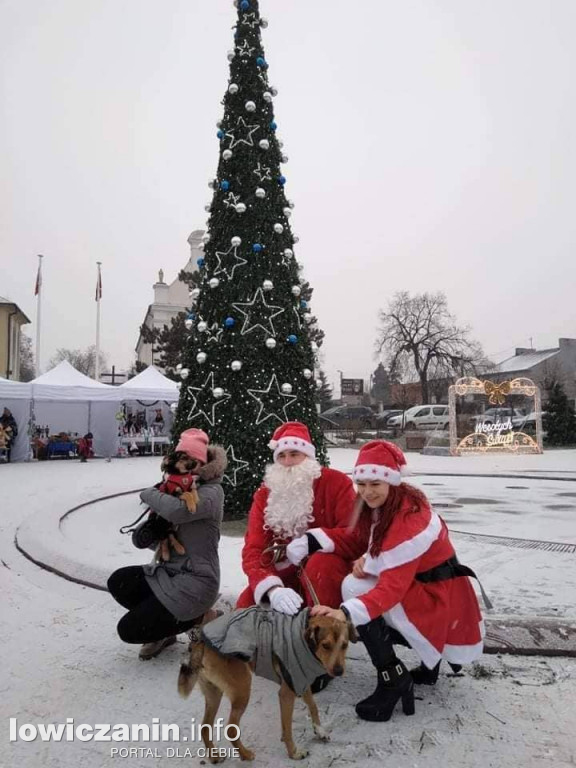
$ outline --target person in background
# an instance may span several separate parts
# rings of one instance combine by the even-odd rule
[[[325,528],[309,531],[305,544],[312,550],[334,554],[355,552],[357,558],[353,570],[342,582],[342,603],[339,608],[319,606],[312,609],[312,614],[353,621],[377,672],[377,687],[373,694],[355,705],[359,718],[375,721],[389,721],[396,703],[401,699],[404,712],[409,715],[414,713],[414,684],[433,685],[437,680],[442,658],[457,672],[461,665],[478,659],[482,655],[484,630],[479,604],[469,578],[476,574],[458,562],[445,522],[432,510],[422,491],[402,481],[406,466],[405,456],[397,446],[385,441],[371,441],[363,446],[358,455],[353,475],[358,491],[356,521],[354,527],[331,531]],[[419,656],[422,664],[410,672],[395,654],[394,643],[410,646]],[[294,561],[304,539],[293,541],[288,547],[288,556]],[[316,544],[309,544],[312,536]]]
[[[79,439],[78,444],[78,454],[80,457],[80,463],[86,463],[89,458],[94,458],[93,447],[93,434],[89,432]]]
[[[9,463],[11,459],[11,450],[18,433],[18,429],[16,421],[9,408],[4,407],[2,416],[0,418],[0,425],[3,429],[3,436],[4,448],[6,452],[6,461]]]

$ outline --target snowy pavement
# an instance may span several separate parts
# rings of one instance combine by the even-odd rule
[[[0,765],[99,768],[120,759],[109,756],[112,747],[153,747],[161,757],[129,757],[120,761],[125,766],[168,765],[177,743],[125,743],[9,741],[8,718],[17,718],[18,723],[89,723],[177,723],[185,734],[192,718],[201,719],[203,703],[198,691],[186,702],[177,697],[176,680],[184,643],[178,643],[152,662],[139,662],[136,648],[120,643],[114,628],[123,611],[106,593],[75,584],[41,569],[22,556],[13,543],[16,535],[67,564],[80,565],[96,579],[118,566],[143,560],[116,531],[138,515],[137,496],[131,495],[80,508],[58,523],[63,514],[78,504],[149,485],[157,480],[158,459],[136,459],[81,464],[65,461],[0,467],[3,501],[0,516],[0,576],[3,662],[0,682],[3,734]],[[395,768],[444,764],[467,766],[572,766],[576,760],[576,718],[572,702],[576,699],[576,665],[572,659],[488,656],[461,677],[441,676],[438,686],[419,690],[415,717],[406,717],[398,710],[388,724],[362,723],[354,714],[352,704],[373,688],[373,671],[361,645],[352,647],[347,674],[317,697],[321,717],[333,734],[329,745],[315,741],[303,705],[296,706],[295,733],[311,755],[301,765],[329,766],[335,763],[376,766],[392,760]],[[575,496],[576,482],[576,452],[554,451],[541,456],[456,458],[409,455],[415,482],[426,491],[454,530],[576,543]],[[459,556],[479,573],[500,615],[575,618],[576,554],[510,548],[454,534]],[[243,720],[243,740],[257,752],[255,765],[286,766],[287,759],[279,737],[276,688],[264,680],[255,680],[251,704]],[[241,539],[223,538],[223,594],[236,594],[244,583],[238,567]],[[332,453],[332,465],[347,471],[353,466],[355,451],[338,449]],[[430,478],[428,474],[498,474],[501,478]],[[543,480],[507,480],[507,475],[539,477]],[[196,754],[198,742],[179,746]],[[199,757],[185,757],[193,765],[201,765]],[[403,657],[411,663],[415,658],[407,651]]]

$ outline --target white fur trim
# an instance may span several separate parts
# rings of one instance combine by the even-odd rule
[[[352,598],[352,599],[345,601],[342,605],[349,613],[352,624],[356,626],[362,625],[372,621],[364,603],[359,598]]]
[[[356,465],[353,471],[353,478],[354,482],[363,481],[382,481],[394,486],[399,486],[402,481],[401,471],[395,470],[384,465],[370,464]]]
[[[284,587],[283,581],[278,576],[269,576],[259,582],[254,591],[254,596],[256,604],[263,606],[262,600],[268,590],[274,586]]]
[[[306,532],[312,534],[321,546],[321,551],[324,553],[333,553],[335,550],[335,545],[333,541],[323,530],[319,528],[310,529]]]
[[[399,603],[383,614],[386,623],[399,631],[410,644],[413,649],[419,656],[423,663],[431,670],[441,659],[442,655],[437,650],[409,619],[402,605]]]
[[[268,446],[271,450],[273,450],[277,447],[278,443],[277,441],[272,439],[272,440],[269,441]]]
[[[349,574],[342,580],[341,590],[343,602],[355,598],[372,590],[378,584],[378,578],[374,576],[368,576],[364,578],[356,578],[353,574]]]
[[[378,575],[384,571],[392,569],[414,560],[427,552],[430,547],[440,534],[442,528],[440,519],[435,512],[431,512],[431,518],[427,527],[417,535],[389,550],[380,553],[377,558],[367,555],[364,567],[364,572],[374,575]]]
[[[484,645],[483,639],[480,642],[474,645],[463,645],[459,646],[453,645],[445,645],[443,650],[442,657],[447,661],[453,664],[466,664],[477,660],[483,655]]]
[[[274,461],[276,461],[278,454],[284,451],[297,451],[302,453],[311,458],[315,458],[316,454],[315,448],[311,443],[296,437],[287,436],[282,438],[276,442],[276,446],[273,447],[274,453]]]

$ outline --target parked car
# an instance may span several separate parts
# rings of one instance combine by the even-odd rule
[[[400,409],[393,410],[385,410],[381,413],[377,414],[375,418],[375,424],[376,428],[383,429],[389,427],[389,420],[395,416],[402,415],[403,411]]]
[[[320,415],[320,418],[327,422],[334,424],[335,427],[348,428],[360,426],[362,428],[373,428],[375,420],[375,415],[371,408],[367,406],[356,406],[342,405],[328,409]]]
[[[402,414],[389,419],[387,426],[397,428],[404,426],[405,430],[424,429],[447,429],[449,424],[449,409],[447,405],[420,405],[409,409]]]
[[[512,425],[514,430],[525,432],[529,434],[535,434],[536,430],[536,424],[538,415],[542,419],[547,413],[543,411],[539,413],[533,412],[526,415],[517,415],[512,418]]]
[[[526,414],[524,410],[520,408],[504,407],[495,407],[486,410],[483,414],[479,414],[474,417],[474,423],[482,422],[486,424],[493,424],[498,421],[502,422],[509,418],[512,420],[512,424],[514,425],[514,419],[525,418]]]

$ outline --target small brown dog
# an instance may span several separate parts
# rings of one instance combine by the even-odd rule
[[[182,697],[188,697],[198,680],[205,699],[205,708],[202,724],[211,728],[201,728],[202,738],[212,763],[222,762],[216,751],[210,735],[224,693],[230,701],[231,705],[229,725],[237,725],[239,738],[230,742],[237,749],[242,760],[254,760],[254,753],[244,746],[240,738],[240,720],[249,703],[254,663],[237,658],[223,655],[202,642],[190,642],[188,662],[181,665],[178,681],[178,691]],[[330,676],[334,677],[341,676],[345,669],[346,653],[349,643],[358,641],[353,625],[323,616],[309,617],[304,639],[309,648]],[[297,760],[305,758],[309,752],[296,746],[293,739],[292,726],[294,703],[297,696],[284,678],[279,661],[275,656],[273,660],[274,669],[281,682],[279,692],[282,734],[289,758]],[[329,733],[321,726],[318,710],[311,691],[309,687],[301,695],[308,708],[316,737],[322,741],[329,741]]]

